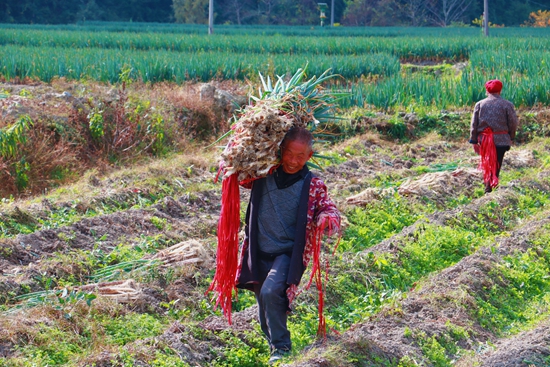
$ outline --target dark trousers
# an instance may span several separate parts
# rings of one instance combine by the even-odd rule
[[[288,286],[286,282],[290,265],[290,256],[286,254],[282,254],[271,260],[261,259],[259,261],[260,278],[262,281],[254,286],[254,291],[259,308],[259,318],[262,330],[266,336],[272,350],[290,350],[291,346],[290,333],[287,328],[287,320],[288,300],[286,293]]]
[[[503,160],[505,153],[511,148],[508,146],[497,146],[496,149],[497,161],[497,165],[496,176],[499,177],[499,175]],[[485,192],[488,193],[492,191],[492,189],[489,183],[485,183]]]

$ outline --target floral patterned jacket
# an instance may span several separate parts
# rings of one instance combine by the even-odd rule
[[[287,280],[288,285],[287,294],[290,304],[299,292],[298,288],[303,274],[309,263],[319,249],[320,244],[319,237],[326,231],[328,235],[339,232],[341,220],[340,213],[333,202],[329,197],[326,186],[322,180],[308,172],[305,178],[298,208],[298,217],[295,241],[291,258],[290,270]],[[256,260],[258,254],[258,247],[256,233],[256,209],[259,202],[260,185],[265,184],[265,178],[253,182],[248,209],[246,216],[245,236],[242,247],[236,279],[238,288],[252,289],[254,284],[259,283],[257,271]]]

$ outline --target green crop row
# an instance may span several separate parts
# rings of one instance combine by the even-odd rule
[[[499,49],[526,50],[547,50],[550,46],[550,37],[479,38],[454,35],[450,37],[418,36],[382,37],[319,37],[315,36],[291,37],[284,35],[261,36],[243,35],[217,35],[213,36],[192,34],[170,33],[147,33],[72,31],[21,29],[0,29],[0,45],[14,45],[40,47],[85,48],[118,49],[123,50],[162,50],[182,52],[201,52],[205,51],[270,54],[302,54],[355,55],[380,52],[392,54],[402,59],[411,60],[431,59],[464,60],[475,50]]]
[[[431,36],[437,37],[462,36],[481,36],[481,29],[477,27],[448,27],[444,28],[438,27],[339,27],[296,26],[258,25],[247,25],[241,26],[216,24],[213,31],[217,35],[270,35],[332,37],[336,36],[349,37],[391,37],[414,36],[422,37]],[[102,31],[117,32],[152,33],[208,34],[208,25],[164,23],[125,22],[112,22],[88,21],[75,24],[59,24],[55,25],[33,24],[0,24],[1,28],[18,29],[88,31],[95,32]],[[550,29],[506,27],[491,29],[490,33],[491,37],[548,37]]]
[[[283,75],[292,72],[308,64],[308,72],[312,75],[320,75],[329,68],[335,73],[345,78],[355,78],[364,75],[393,75],[400,70],[399,60],[395,57],[385,54],[369,54],[353,56],[329,56],[310,54],[295,55],[281,54],[240,54],[221,52],[204,52],[184,53],[164,51],[148,51],[61,48],[5,46],[0,48],[0,73],[6,79],[26,77],[49,81],[56,77],[66,77],[70,79],[90,78],[94,80],[116,82],[123,69],[132,69],[132,77],[147,82],[172,81],[180,83],[189,80],[207,81],[215,78],[228,79],[243,79],[249,77],[257,77],[257,73]]]
[[[459,75],[452,73],[447,74],[408,72],[396,75],[381,80],[377,83],[361,84],[355,85],[349,98],[342,102],[344,107],[371,105],[388,109],[395,106],[407,106],[417,104],[435,106],[443,109],[460,106],[471,105],[485,96],[484,84],[487,80],[497,78],[504,82],[503,97],[510,100],[517,106],[533,106],[539,103],[546,104],[550,103],[550,51],[533,51],[529,52],[505,50],[500,49],[489,52],[477,51],[471,54],[469,66]]]
[[[477,52],[471,55],[470,62],[474,69],[469,76],[469,82],[473,85],[483,85],[486,79],[497,77],[505,82],[506,90],[506,96],[517,105],[532,106],[538,103],[547,104],[550,100],[550,52],[546,51],[536,51],[526,52],[520,51],[511,53],[504,50],[497,50],[489,54],[482,52]]]

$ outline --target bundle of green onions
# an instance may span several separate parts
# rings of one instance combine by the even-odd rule
[[[313,77],[305,82],[301,82],[305,75],[305,69],[299,69],[287,83],[282,77],[278,77],[277,83],[273,86],[270,78],[265,79],[260,73],[263,89],[259,89],[259,97],[251,96],[254,103],[241,110],[227,135],[232,134],[230,140],[221,156],[222,160],[221,165],[225,178],[237,172],[239,182],[256,179],[266,176],[272,168],[278,164],[279,147],[286,133],[293,127],[306,127],[314,131],[320,123],[329,121],[334,119],[335,102],[337,98],[336,94],[326,93],[320,84],[336,75],[328,75],[329,69],[318,78]]]

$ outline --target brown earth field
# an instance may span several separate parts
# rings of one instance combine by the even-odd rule
[[[429,112],[444,128],[421,130],[422,115],[364,109],[340,112],[350,124],[337,141],[316,144],[317,160],[313,171],[325,181],[331,196],[343,214],[343,236],[336,252],[325,251],[331,266],[324,299],[329,328],[326,337],[317,337],[317,291],[313,287],[299,295],[289,320],[295,349],[279,366],[550,366],[550,213],[548,208],[550,188],[550,140],[547,135],[550,109],[519,109],[521,138],[505,156],[499,188],[484,195],[477,157],[467,142],[470,109]],[[60,161],[71,172],[61,180],[46,179],[17,196],[5,186],[0,210],[0,366],[265,366],[270,355],[262,337],[252,296],[240,290],[230,325],[212,302],[213,293],[205,294],[215,270],[217,220],[220,212],[221,184],[216,182],[219,148],[212,142],[226,130],[231,113],[230,100],[245,103],[248,86],[213,82],[210,90],[203,85],[129,85],[128,97],[146,100],[175,127],[171,153],[124,156],[116,163],[90,147],[77,152],[53,139],[43,143],[53,149],[38,147],[30,163]],[[0,89],[10,94],[1,100],[3,128],[23,114],[45,121],[66,123],[82,104],[89,115],[90,99],[119,101],[120,94],[115,87],[59,81],[52,83],[1,84]],[[388,134],[388,123],[397,116],[402,119],[407,132],[398,140]],[[241,218],[246,207],[248,192],[241,188]],[[457,124],[453,134],[446,124]]]

